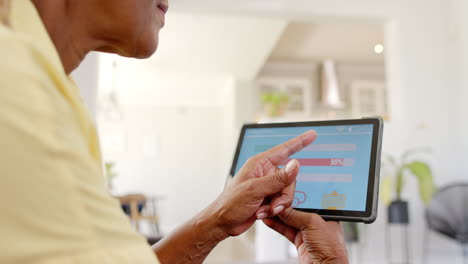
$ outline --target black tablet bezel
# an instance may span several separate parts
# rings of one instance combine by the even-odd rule
[[[234,175],[245,133],[246,129],[253,128],[269,128],[292,127],[325,126],[350,125],[362,125],[369,124],[373,125],[371,156],[368,177],[368,183],[366,205],[366,211],[360,211],[336,210],[294,208],[297,210],[307,212],[317,213],[327,220],[356,221],[370,223],[375,221],[377,210],[378,188],[380,165],[381,145],[383,129],[383,122],[381,118],[377,117],[373,118],[356,119],[344,120],[334,120],[320,121],[279,123],[253,124],[247,124],[242,127],[230,173],[233,178]]]

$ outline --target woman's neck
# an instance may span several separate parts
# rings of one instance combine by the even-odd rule
[[[4,24],[9,25],[9,14],[10,4],[10,0],[0,0],[0,24]]]
[[[59,55],[66,73],[69,74],[78,67],[88,53],[99,47],[99,43],[91,37],[86,27],[86,23],[81,23],[84,21],[75,20],[74,13],[69,10],[73,10],[69,5],[73,5],[73,1],[67,0],[49,0],[45,1],[41,0],[32,0],[53,43]]]

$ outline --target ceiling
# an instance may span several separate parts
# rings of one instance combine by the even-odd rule
[[[352,21],[345,22],[341,21],[320,21],[311,23],[299,22],[291,22],[286,28],[278,42],[270,55],[270,60],[302,60],[319,61],[330,58],[338,61],[349,62],[383,62],[384,58],[383,54],[375,54],[374,49],[375,44],[384,44],[384,34],[383,25],[379,23],[375,23]]]
[[[239,79],[250,79],[255,77],[268,59],[277,60],[320,60],[326,58],[333,58],[338,60],[355,62],[366,61],[374,62],[383,60],[383,56],[376,56],[373,52],[374,45],[383,42],[383,28],[380,22],[341,18],[337,19],[330,18],[324,19],[307,20],[297,19],[293,20],[286,17],[266,15],[259,12],[227,12],[227,7],[232,6],[234,11],[244,8],[258,8],[262,10],[277,10],[288,6],[286,1],[255,0],[251,2],[242,0],[243,6],[235,1],[217,1],[204,0],[196,1],[174,0],[170,11],[167,16],[165,28],[160,32],[160,42],[157,53],[148,60],[127,62],[151,68],[156,71],[185,72],[234,76]],[[224,8],[224,12],[214,12],[216,8]],[[224,7],[218,4],[225,3]],[[330,0],[334,2],[343,0]],[[355,0],[361,2],[367,0]]]
[[[173,12],[168,14],[165,27],[160,34],[160,42],[157,52],[149,60],[132,62],[134,63],[147,65],[158,71],[183,72],[196,72],[234,76],[246,79],[252,78],[262,66],[287,25],[286,21],[282,19],[251,16],[252,17],[243,16]]]
[[[214,13],[252,15],[266,15],[280,17],[288,19],[305,19],[321,17],[325,17],[363,19],[374,19],[383,20],[387,18],[389,13],[397,13],[400,9],[409,4],[407,0],[351,0],[292,0],[213,0],[174,0],[170,2],[171,10],[207,13]],[[418,3],[433,0],[410,0]]]

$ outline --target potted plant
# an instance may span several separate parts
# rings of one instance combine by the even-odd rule
[[[267,115],[271,117],[276,117],[283,116],[287,108],[289,102],[289,98],[287,94],[283,93],[266,93],[262,95],[262,103],[264,104],[264,108]]]
[[[109,191],[111,191],[113,187],[113,181],[117,174],[114,170],[115,164],[114,162],[107,162],[103,165],[105,165],[105,176],[106,178]]]
[[[415,176],[418,182],[419,190],[419,194],[422,200],[425,204],[429,203],[436,189],[430,167],[426,162],[418,160],[412,158],[415,154],[428,151],[429,150],[420,148],[407,151],[397,160],[393,155],[384,155],[384,159],[383,164],[386,169],[390,169],[390,174],[383,179],[381,193],[382,200],[388,207],[388,223],[409,224],[408,202],[402,199],[402,192],[405,186],[405,175],[411,175]]]

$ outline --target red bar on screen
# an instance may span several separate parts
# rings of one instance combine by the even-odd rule
[[[325,159],[296,159],[302,167],[303,166],[332,166],[339,167],[346,166],[349,164],[345,164],[345,159],[343,158],[327,158]],[[289,162],[289,160],[285,163]]]

